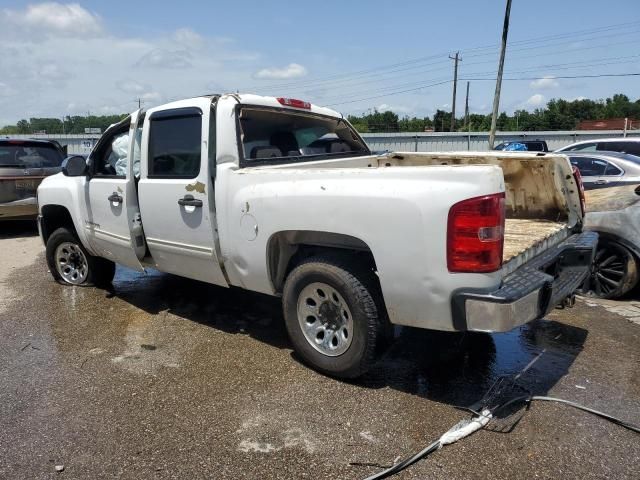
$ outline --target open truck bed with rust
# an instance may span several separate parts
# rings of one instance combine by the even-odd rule
[[[573,212],[580,211],[574,180],[567,172],[568,160],[566,156],[551,154],[513,153],[496,155],[496,152],[476,153],[459,152],[443,153],[425,153],[404,152],[390,154],[391,165],[409,165],[413,166],[430,165],[469,165],[488,164],[499,165],[503,170],[505,185],[506,219],[505,224],[505,237],[503,257],[503,270],[508,274],[538,254],[568,238],[572,229],[580,220]]]

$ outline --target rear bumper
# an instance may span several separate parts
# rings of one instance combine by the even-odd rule
[[[558,245],[547,250],[531,260],[506,277],[500,287],[492,291],[465,289],[454,292],[452,299],[452,312],[455,330],[464,330],[497,332],[506,331],[533,320],[543,317],[566,297],[574,293],[583,283],[589,273],[598,239],[597,232],[584,232],[573,235]]]
[[[5,203],[0,203],[0,220],[5,219],[23,218],[30,217],[34,218],[38,213],[38,206],[36,196]]]

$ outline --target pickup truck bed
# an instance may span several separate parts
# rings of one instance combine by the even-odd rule
[[[564,238],[566,238],[566,222],[557,222],[548,220],[532,219],[522,219],[510,218],[505,220],[505,239],[503,255],[503,262],[506,264],[518,256],[530,250],[533,255],[539,253],[542,249],[546,248],[545,240],[550,240],[553,244],[555,239],[562,240],[562,232],[565,232]]]

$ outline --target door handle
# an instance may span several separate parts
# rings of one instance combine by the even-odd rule
[[[184,197],[178,200],[178,204],[181,206],[186,206],[201,207],[204,205],[203,204],[202,200],[198,199],[193,199],[195,198],[191,195],[185,195]]]
[[[595,182],[594,183],[598,185],[603,185],[608,183],[608,181],[603,179],[600,179]]]
[[[108,197],[109,202],[116,203],[121,203],[123,202],[123,198],[118,193],[114,192]]]

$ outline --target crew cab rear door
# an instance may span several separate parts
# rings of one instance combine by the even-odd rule
[[[139,199],[147,244],[156,267],[162,271],[223,286],[227,286],[217,251],[217,235],[214,203],[215,145],[215,118],[210,99],[200,98],[179,103],[175,108],[150,109],[144,123],[141,175],[139,186]],[[208,128],[210,118],[212,127]]]
[[[142,113],[139,109],[128,118],[107,130],[90,155],[90,178],[87,184],[87,218],[85,224],[88,238],[93,248],[99,255],[139,271],[143,270],[140,260],[144,255],[146,249],[141,225],[136,188],[136,171],[139,171],[140,145],[141,132],[139,126]]]

